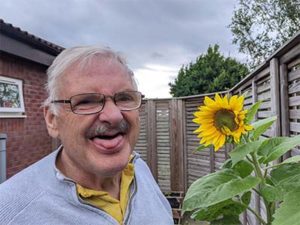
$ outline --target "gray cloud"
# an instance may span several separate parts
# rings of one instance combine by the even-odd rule
[[[231,35],[228,28],[236,0],[109,0],[25,0],[1,0],[0,16],[4,21],[61,46],[68,47],[76,45],[99,44],[111,47],[124,53],[133,69],[141,69],[150,64],[159,64],[177,68],[188,63],[207,50],[208,45],[219,44],[222,52],[226,55],[237,56],[237,47],[231,44]]]

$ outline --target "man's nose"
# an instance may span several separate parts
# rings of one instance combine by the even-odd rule
[[[123,115],[121,111],[118,106],[114,103],[113,99],[109,97],[107,97],[103,108],[99,115],[100,122],[101,121],[110,123],[112,125],[118,124],[122,119],[123,121]]]

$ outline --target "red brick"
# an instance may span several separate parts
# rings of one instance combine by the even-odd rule
[[[10,177],[21,170],[35,162],[52,151],[52,144],[51,139],[48,135],[43,117],[43,112],[40,106],[47,95],[44,89],[44,85],[46,81],[46,67],[39,64],[18,58],[5,54],[1,54],[0,59],[0,75],[23,80],[23,90],[26,118],[0,118],[0,133],[6,133],[8,137],[7,142],[7,176]]]

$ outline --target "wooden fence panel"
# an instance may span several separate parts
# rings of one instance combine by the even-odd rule
[[[157,180],[161,190],[167,192],[171,190],[170,167],[170,148],[171,144],[170,139],[170,114],[169,101],[156,101],[156,130],[157,162],[157,170],[158,178]]]
[[[291,63],[290,62],[290,66],[287,67],[288,77],[288,90],[289,102],[288,100],[289,106],[289,129],[289,135],[292,136],[300,134],[300,60],[299,58]],[[294,148],[291,153],[292,156],[296,155],[300,155],[300,146],[299,146],[295,148]]]
[[[193,123],[194,115],[193,115],[199,106],[203,104],[203,96],[198,98],[186,99],[185,102],[186,115],[185,116],[186,125],[185,129],[186,135],[186,142],[187,160],[186,158],[187,166],[187,181],[188,187],[197,179],[210,173],[211,172],[210,165],[210,148],[200,152],[195,151],[199,145],[199,140],[193,132],[197,129],[197,124]]]
[[[148,151],[147,144],[148,146],[147,139],[147,132],[146,128],[147,124],[147,112],[145,109],[145,103],[143,103],[139,111],[140,119],[140,132],[138,141],[134,150],[140,154],[142,159],[147,162],[148,160]]]

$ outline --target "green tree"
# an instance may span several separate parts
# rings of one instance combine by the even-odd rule
[[[253,68],[261,63],[285,42],[300,30],[300,0],[239,0],[239,6],[234,11],[231,23],[229,26],[233,35],[233,43],[239,45],[239,51],[249,56],[249,65]]]
[[[192,62],[187,65],[182,66],[174,83],[169,83],[170,88],[170,92],[173,97],[187,96],[226,90],[232,87],[244,77],[249,73],[248,69],[245,65],[240,63],[236,60],[229,57],[225,58],[219,51],[219,45],[209,46],[206,54],[202,54],[197,58],[195,63]]]

